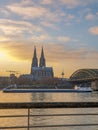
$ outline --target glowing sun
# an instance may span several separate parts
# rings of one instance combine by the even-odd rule
[[[6,52],[0,50],[0,59],[8,59],[8,56]]]

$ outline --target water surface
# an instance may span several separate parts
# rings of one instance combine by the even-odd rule
[[[98,103],[98,92],[84,93],[3,93],[1,90],[0,95],[0,102],[81,102],[86,101],[88,102],[93,101],[97,101]],[[49,125],[54,124],[52,125],[59,124],[72,124],[77,123],[75,124],[86,123],[98,123],[98,117],[97,115],[95,116],[76,116],[78,117],[71,116],[61,117],[63,116],[57,117],[31,117],[30,120],[30,124],[33,125]],[[31,114],[56,114],[77,113],[98,113],[98,109],[96,108],[92,108],[72,109],[66,108],[64,109],[33,109],[31,110]],[[12,119],[7,118],[4,118],[0,119],[0,126],[12,126],[23,125],[27,125],[27,118],[10,118]],[[87,127],[63,127],[45,128],[36,128],[36,130],[73,130],[98,130],[97,126],[89,126],[91,127],[85,126]],[[15,115],[22,114],[27,114],[27,110],[23,110],[24,109],[20,110],[0,110],[0,115],[10,115],[17,114]],[[35,127],[34,129],[32,128],[31,130],[35,130]]]

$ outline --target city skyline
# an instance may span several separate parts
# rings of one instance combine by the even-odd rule
[[[45,57],[47,61],[47,66],[53,67],[55,76],[61,77],[62,70],[65,74],[65,77],[69,77],[75,70],[83,68],[98,68],[98,30],[98,1],[96,0],[39,0],[3,0],[0,4],[0,76],[9,75],[8,70],[15,70],[20,72],[21,74],[30,73],[31,64],[32,60],[34,46],[36,46],[37,52],[37,57],[40,58],[41,47],[43,46],[45,54]]]

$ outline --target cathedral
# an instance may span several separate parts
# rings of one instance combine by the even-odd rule
[[[34,47],[34,53],[31,66],[31,75],[32,75],[34,80],[39,80],[45,78],[52,78],[54,76],[52,67],[46,67],[46,60],[45,60],[43,47],[42,46],[41,54],[39,62],[39,63],[38,65],[38,60],[37,56],[36,47]]]

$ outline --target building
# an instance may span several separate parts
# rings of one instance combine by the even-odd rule
[[[45,61],[43,46],[42,49],[41,54],[39,62],[39,66],[38,64],[38,60],[37,56],[36,47],[34,47],[34,53],[31,66],[31,75],[33,75],[33,79],[36,80],[37,80],[49,77],[50,78],[52,78],[54,76],[53,72],[53,68],[51,67],[46,67],[46,59]]]

